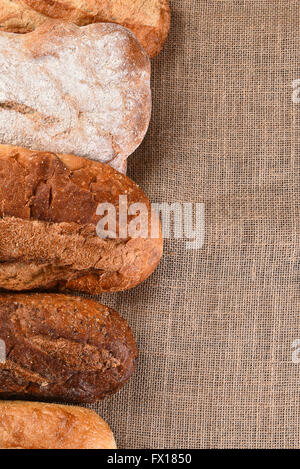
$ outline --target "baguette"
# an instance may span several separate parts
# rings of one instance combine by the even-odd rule
[[[51,0],[1,0],[0,9],[0,29],[11,32],[24,33],[33,31],[38,26],[44,23],[48,17],[66,20],[81,26],[96,22],[108,22],[117,23],[131,30],[135,35],[150,57],[157,55],[162,48],[167,37],[170,26],[170,9],[168,0],[149,0],[145,2],[144,0]]]
[[[6,355],[0,364],[0,399],[44,400],[80,403],[91,403],[115,393],[125,384],[134,371],[137,358],[137,349],[134,337],[126,321],[114,311],[92,300],[58,294],[17,294],[13,295],[0,295],[0,338],[5,347]]]
[[[151,233],[153,225],[161,228],[156,214],[151,214],[151,205],[143,191],[131,180],[107,165],[71,155],[59,155],[51,153],[35,152],[22,148],[0,145],[0,288],[15,291],[58,288],[62,291],[67,290],[79,291],[92,294],[107,292],[127,290],[141,283],[155,270],[162,256],[163,244],[160,228],[156,235]],[[116,225],[116,233],[103,233],[109,237],[105,239],[96,229],[101,216],[96,214],[99,204],[110,203],[118,216],[121,209],[119,199],[121,195],[126,198],[129,207],[141,202],[148,212],[141,224],[148,229],[145,233],[124,237]],[[136,217],[129,215],[128,222]]]
[[[127,158],[141,143],[147,130],[151,114],[150,62],[147,56],[130,31],[116,24],[94,24],[81,28],[70,23],[66,23],[55,20],[49,20],[32,33],[25,35],[19,35],[0,32],[0,143],[23,146],[35,150],[74,154],[109,164],[121,172],[125,171]]]
[[[84,408],[71,406],[19,401],[12,402],[2,401],[0,404],[0,449],[116,449],[116,445],[114,437],[108,425],[94,412]]]

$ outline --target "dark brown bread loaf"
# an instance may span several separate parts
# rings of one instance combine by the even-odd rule
[[[43,400],[54,400],[72,402],[94,402],[118,391],[130,377],[134,370],[137,357],[137,350],[134,337],[126,321],[112,310],[92,300],[58,294],[18,294],[14,295],[0,295],[0,339],[5,343],[6,353],[6,362],[0,364],[0,398],[9,398]]]
[[[107,165],[71,155],[58,155],[50,153],[36,152],[21,148],[0,145],[0,288],[18,291],[34,289],[48,289],[57,287],[63,290],[76,290],[93,294],[104,292],[125,290],[134,287],[143,281],[151,274],[158,264],[162,255],[163,242],[159,231],[157,237],[151,237],[151,226],[158,221],[156,215],[150,218],[148,233],[142,237],[102,239],[96,234],[96,225],[101,217],[95,213],[99,204],[110,202],[119,213],[119,195],[126,195],[129,206],[134,203],[144,203],[151,215],[150,202],[141,189],[127,177],[119,173]]]
[[[93,411],[80,407],[30,402],[13,401],[15,402],[4,401],[0,403],[0,449],[116,449],[116,443],[111,430],[107,424]]]

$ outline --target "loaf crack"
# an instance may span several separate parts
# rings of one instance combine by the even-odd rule
[[[27,105],[13,101],[5,101],[0,103],[0,109],[8,111],[13,111],[20,114],[24,115],[33,120],[38,121],[42,123],[52,125],[56,124],[61,121],[57,118],[52,116],[48,116],[44,115],[35,109]]]

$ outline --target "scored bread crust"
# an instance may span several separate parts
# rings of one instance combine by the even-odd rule
[[[80,28],[71,23],[47,19],[49,20],[30,34],[20,35],[0,32],[0,143],[23,146],[35,150],[74,154],[109,164],[121,172],[125,170],[127,157],[140,145],[148,129],[151,113],[150,60],[131,32],[119,25],[103,23],[93,24]]]
[[[107,165],[74,156],[32,151],[22,148],[0,145],[0,288],[18,291],[34,289],[48,289],[57,287],[63,290],[76,290],[93,294],[130,289],[142,282],[155,270],[162,256],[163,244],[159,221],[156,214],[151,214],[151,204],[142,190],[131,180]],[[96,232],[96,226],[101,217],[95,213],[100,203],[111,203],[119,215],[119,199],[120,195],[127,196],[128,207],[135,203],[142,203],[147,209],[149,217],[148,233],[139,237],[115,238],[101,239]],[[154,223],[159,229],[155,238],[151,232]],[[135,216],[128,216],[128,222],[134,220]]]
[[[2,0],[0,6],[0,29],[4,31],[22,33],[31,32],[50,17],[70,21],[80,26],[96,22],[111,22],[120,24],[133,32],[150,57],[157,55],[161,50],[166,40],[169,31],[171,14],[168,0],[129,0],[14,0]]]
[[[107,423],[94,412],[86,408],[71,406],[54,404],[30,402],[14,401],[0,401],[0,449],[116,449],[116,443],[112,432]]]
[[[90,299],[60,294],[0,294],[0,339],[5,342],[6,354],[5,363],[0,363],[0,399],[24,399],[60,401],[79,403],[91,403],[115,393],[124,385],[133,373],[137,358],[137,348],[133,334],[126,321],[113,310]]]

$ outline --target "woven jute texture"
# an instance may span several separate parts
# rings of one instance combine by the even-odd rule
[[[132,379],[119,394],[93,407],[111,424],[120,448],[300,448],[300,365],[292,361],[292,343],[300,337],[299,310],[300,251],[299,232],[299,199],[300,104],[292,102],[293,81],[300,78],[299,44],[300,28],[300,1],[284,0],[230,1],[172,0],[172,29],[165,50],[153,62],[153,116],[150,130],[143,144],[129,160],[129,175],[144,188],[153,201],[205,203],[206,235],[204,248],[197,250],[186,250],[185,240],[166,240],[163,261],[153,276],[141,286],[128,292],[100,297],[101,301],[113,307],[127,319],[135,332],[140,351],[139,365]]]

